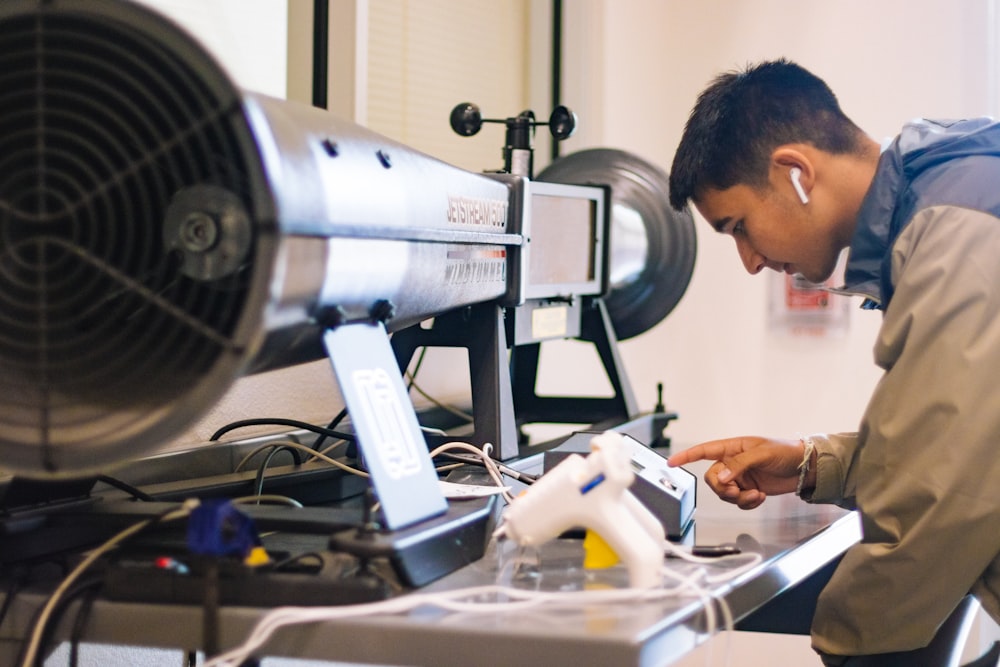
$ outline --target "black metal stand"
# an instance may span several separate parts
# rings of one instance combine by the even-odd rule
[[[617,339],[602,299],[594,299],[583,309],[579,339],[595,345],[614,392],[613,396],[605,398],[558,396],[539,396],[536,389],[541,343],[519,346],[513,350],[511,359],[514,403],[514,410],[520,423],[556,423],[591,424],[608,422],[621,423],[638,416],[638,407],[617,348]]]
[[[636,419],[640,413],[617,348],[617,339],[602,299],[590,299],[583,309],[580,339],[595,344],[614,393],[609,397],[539,396],[536,390],[541,344],[537,342],[513,347],[508,359],[507,341],[513,339],[507,332],[514,322],[505,320],[504,309],[494,304],[480,304],[436,318],[432,327],[424,329],[418,325],[397,332],[392,336],[391,343],[401,370],[405,370],[419,347],[460,347],[468,349],[474,422],[472,435],[465,439],[478,446],[488,442],[494,444],[496,458],[507,461],[519,457],[520,426],[533,423],[558,423],[600,425],[616,425]],[[657,413],[652,435],[641,439],[652,446],[663,446],[658,432],[677,414]],[[514,309],[506,313],[512,318],[518,315]]]
[[[507,344],[503,309],[496,304],[486,303],[472,306],[437,317],[429,329],[416,325],[394,333],[391,342],[401,372],[405,371],[417,349],[423,347],[460,347],[468,349],[473,409],[473,434],[468,440],[475,446],[493,443],[495,458],[507,460],[518,456],[518,439],[507,354]]]

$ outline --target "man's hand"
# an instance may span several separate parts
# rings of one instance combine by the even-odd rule
[[[804,453],[804,445],[799,441],[774,440],[758,437],[738,437],[704,443],[679,452],[669,457],[668,462],[670,466],[678,466],[698,460],[710,460],[715,461],[705,474],[705,481],[720,498],[744,509],[753,509],[763,503],[767,496],[794,492],[798,486],[799,469]],[[809,487],[814,484],[815,466],[811,464],[805,487]]]

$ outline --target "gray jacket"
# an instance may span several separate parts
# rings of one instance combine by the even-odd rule
[[[860,510],[864,540],[849,551],[821,596],[813,624],[813,646],[824,653],[851,655],[910,650],[926,645],[963,595],[972,591],[995,620],[1000,618],[1000,273],[1000,124],[977,120],[954,123],[918,122],[909,125],[884,153],[861,210],[848,261],[845,290],[864,295],[885,313],[874,351],[875,362],[885,370],[867,408],[858,432],[814,437],[818,450],[817,485],[808,501],[833,503]]]

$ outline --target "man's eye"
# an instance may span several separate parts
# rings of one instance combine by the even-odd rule
[[[735,235],[744,233],[744,222],[739,220],[733,227],[731,233]]]

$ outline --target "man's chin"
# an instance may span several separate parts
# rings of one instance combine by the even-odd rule
[[[833,272],[832,270],[827,272],[808,274],[804,272],[799,272],[797,273],[811,283],[818,285],[823,284],[832,276]]]
[[[803,270],[799,267],[795,267],[791,265],[786,265],[778,272],[792,276],[799,276],[809,282],[815,284],[822,284],[832,275],[832,271],[824,273]]]

